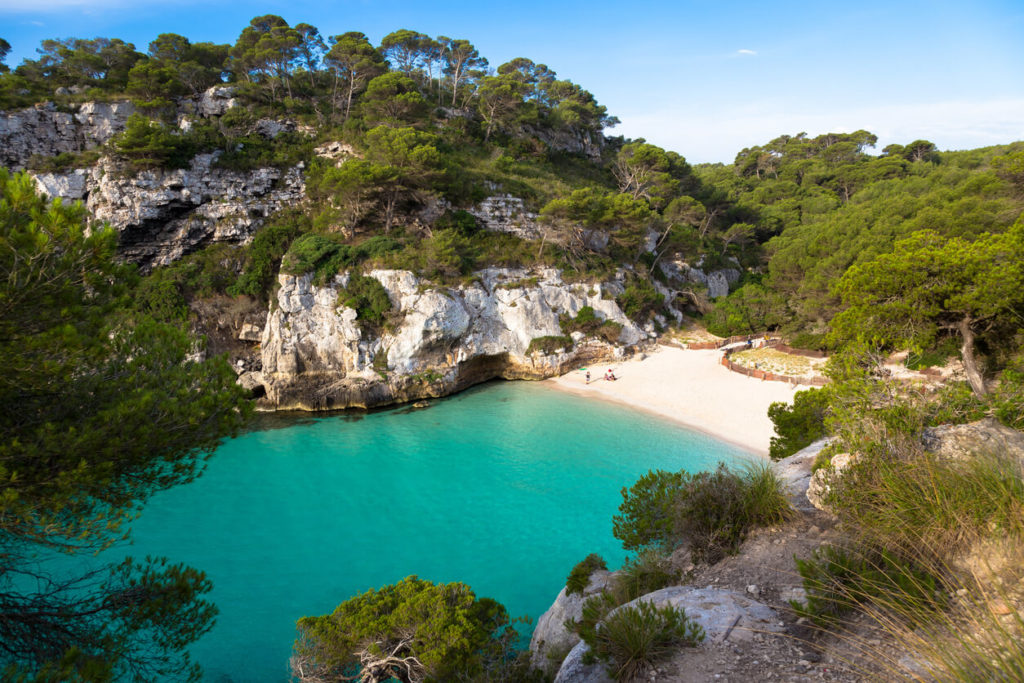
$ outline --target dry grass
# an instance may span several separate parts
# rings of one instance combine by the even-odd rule
[[[772,348],[764,348],[744,350],[731,355],[730,359],[737,364],[752,368],[756,365],[758,369],[782,375],[794,377],[813,377],[821,374],[821,370],[825,364],[825,359],[813,359],[784,353]]]
[[[694,322],[685,322],[681,328],[670,330],[663,335],[664,339],[682,344],[712,342],[717,342],[723,339],[709,332],[701,326]]]

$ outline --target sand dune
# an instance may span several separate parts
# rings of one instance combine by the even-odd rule
[[[732,443],[757,454],[766,455],[775,429],[767,415],[768,406],[775,401],[791,402],[797,388],[786,383],[761,381],[731,372],[719,364],[721,352],[713,350],[684,350],[660,345],[645,358],[591,367],[591,382],[586,384],[584,369],[545,381],[559,388],[577,394],[622,403],[668,418]],[[604,381],[603,376],[610,367],[619,379],[614,382]]]

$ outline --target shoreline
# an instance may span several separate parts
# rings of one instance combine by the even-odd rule
[[[591,381],[586,384],[585,367],[544,381],[545,385],[577,395],[629,406],[673,421],[691,429],[724,441],[760,457],[767,457],[774,426],[766,413],[772,402],[792,403],[794,393],[801,388],[787,383],[762,381],[731,372],[720,364],[721,350],[687,350],[659,345],[642,359],[636,358],[590,367]],[[610,367],[618,379],[614,382],[604,381],[603,376]]]

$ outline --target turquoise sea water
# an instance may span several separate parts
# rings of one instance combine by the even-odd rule
[[[488,384],[419,409],[400,408],[357,417],[343,416],[299,420],[286,427],[250,432],[224,444],[214,455],[205,474],[195,482],[154,496],[133,528],[132,556],[159,555],[203,569],[214,582],[212,598],[221,610],[215,628],[192,648],[209,681],[285,681],[296,618],[328,612],[351,595],[416,574],[436,582],[462,581],[505,604],[511,615],[540,616],[556,596],[572,566],[592,551],[602,554],[614,569],[626,556],[611,533],[611,518],[621,500],[620,491],[651,468],[700,470],[745,454],[731,446],[642,413],[570,395],[536,384],[519,382]]]

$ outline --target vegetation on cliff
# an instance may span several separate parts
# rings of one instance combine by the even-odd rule
[[[153,557],[84,571],[58,559],[61,554],[88,554],[122,540],[128,523],[153,493],[194,479],[222,438],[237,431],[248,411],[233,373],[223,360],[192,361],[193,342],[180,327],[157,322],[129,306],[137,282],[134,267],[116,264],[114,233],[89,223],[83,209],[38,197],[30,177],[0,171],[0,351],[5,371],[0,387],[0,478],[4,481],[0,498],[0,669],[9,680],[149,680],[162,675],[182,680],[200,676],[183,648],[211,628],[217,609],[203,597],[211,585],[200,570]]]

